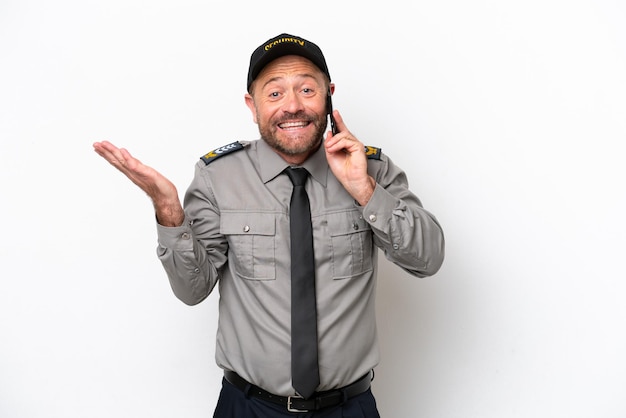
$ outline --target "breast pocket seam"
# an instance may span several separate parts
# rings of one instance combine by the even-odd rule
[[[249,280],[276,280],[276,270],[275,254],[276,246],[276,217],[275,213],[251,212],[222,212],[221,217],[220,232],[226,236],[229,242],[230,254],[235,257],[233,266],[234,270],[240,277]]]

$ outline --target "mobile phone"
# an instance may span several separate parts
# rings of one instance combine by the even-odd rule
[[[331,129],[332,135],[336,135],[338,132],[335,119],[333,115],[333,109],[331,96],[332,96],[330,89],[328,89],[327,96],[327,111],[330,118]]]

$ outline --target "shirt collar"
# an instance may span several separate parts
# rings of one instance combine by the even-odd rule
[[[263,139],[258,141],[257,148],[260,170],[263,183],[266,183],[271,180],[283,172],[283,170],[290,165],[278,155]],[[326,188],[329,169],[323,145],[323,144],[300,166],[306,169],[315,180]]]

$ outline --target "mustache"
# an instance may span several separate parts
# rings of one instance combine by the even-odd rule
[[[312,122],[318,119],[314,116],[308,114],[304,111],[302,111],[302,110],[295,113],[286,112],[275,122],[278,124],[291,121],[295,119],[299,120],[303,120],[308,122]]]

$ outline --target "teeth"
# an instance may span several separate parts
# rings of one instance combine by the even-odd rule
[[[288,128],[294,128],[303,127],[307,125],[307,123],[305,122],[288,122],[280,124],[279,123],[279,127],[283,129]]]

